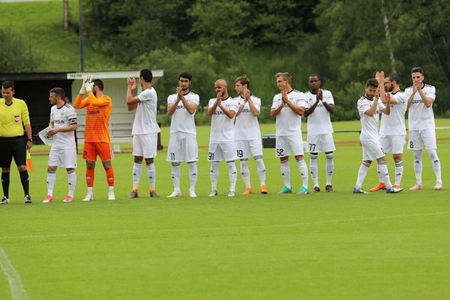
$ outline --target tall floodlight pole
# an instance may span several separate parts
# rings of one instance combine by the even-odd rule
[[[83,35],[83,23],[82,4],[82,0],[79,0],[79,38],[80,56],[80,71],[83,72],[84,72],[84,54]]]
[[[63,20],[64,30],[68,30],[69,26],[69,0],[63,0]]]

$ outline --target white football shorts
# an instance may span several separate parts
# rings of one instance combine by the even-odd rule
[[[285,157],[290,156],[290,150],[292,149],[293,152],[295,156],[304,155],[304,148],[303,141],[301,133],[297,134],[299,135],[281,136],[276,136],[276,151],[275,156],[278,157]]]
[[[149,134],[145,134],[135,135],[133,137],[133,155],[135,156],[139,156],[145,158],[154,158],[157,154],[157,137],[158,133],[153,133]]]
[[[311,153],[328,152],[333,152],[336,150],[332,133],[328,133],[326,134],[308,135],[307,140],[307,142],[306,151]]]
[[[198,144],[195,135],[183,132],[176,132],[178,133],[171,134],[170,137],[168,149],[167,156],[166,160],[170,162],[191,162],[198,161]]]

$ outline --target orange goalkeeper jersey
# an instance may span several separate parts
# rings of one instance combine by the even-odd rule
[[[105,95],[100,98],[96,98],[92,92],[88,92],[88,98],[82,99],[83,96],[80,93],[76,98],[74,104],[74,108],[87,108],[86,117],[84,136],[85,142],[103,142],[110,143],[109,122],[110,117],[112,109],[112,100],[109,96]]]

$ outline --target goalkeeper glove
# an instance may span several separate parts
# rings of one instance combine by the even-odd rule
[[[86,92],[85,85],[85,81],[83,79],[82,83],[82,86],[79,92],[79,94],[84,95]]]
[[[92,91],[93,85],[92,81],[91,83],[92,77],[91,73],[90,75],[86,76],[86,78],[84,82],[84,86],[85,90],[87,93]]]

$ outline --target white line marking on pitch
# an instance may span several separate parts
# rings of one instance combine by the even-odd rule
[[[25,290],[19,274],[14,267],[8,257],[4,250],[0,246],[0,267],[3,271],[9,283],[10,290],[11,294],[13,300],[29,299],[27,294]]]
[[[292,227],[309,226],[341,223],[354,222],[363,222],[387,219],[394,219],[412,217],[418,217],[440,215],[450,214],[450,211],[441,211],[443,212],[438,212],[414,214],[397,215],[373,217],[345,219],[328,220],[309,222],[286,224],[260,225],[247,226],[227,227],[192,228],[167,229],[157,230],[145,230],[145,233],[166,232],[212,231],[227,230],[240,229],[273,228]],[[77,233],[60,234],[38,235],[14,236],[6,236],[0,237],[0,240],[22,239],[37,238],[61,238],[79,236],[96,236],[117,235],[139,233],[139,231],[134,231],[129,230],[123,231],[108,232],[104,231]]]

